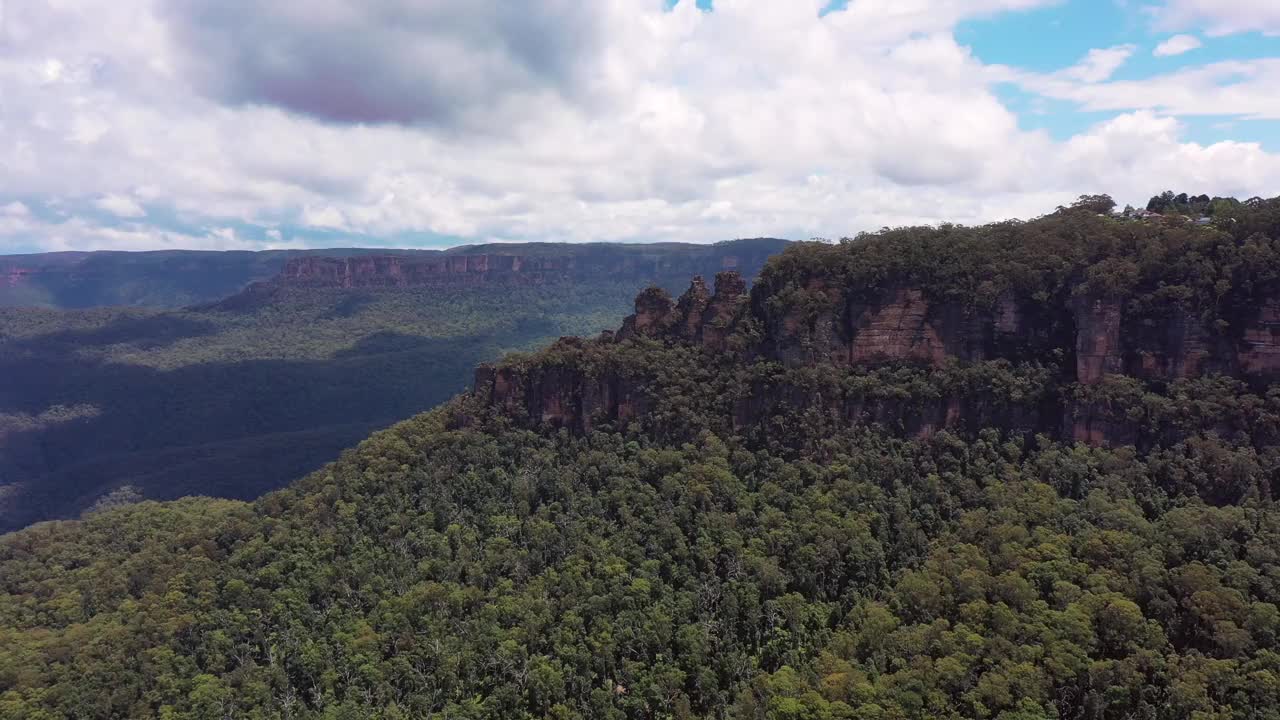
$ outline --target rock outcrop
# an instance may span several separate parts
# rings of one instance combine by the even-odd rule
[[[475,370],[474,392],[483,396],[487,402],[513,418],[526,418],[553,428],[568,428],[578,432],[590,432],[598,422],[625,423],[649,409],[650,401],[639,379],[625,377],[613,372],[591,375],[579,369],[561,366],[536,366],[519,370],[485,364]],[[577,338],[563,338],[556,344],[571,347],[580,345],[583,341]]]
[[[724,271],[717,274],[714,294],[709,291],[702,276],[694,276],[689,289],[675,302],[661,288],[648,288],[637,297],[635,304],[635,314],[627,317],[619,331],[611,338],[620,341],[635,337],[663,338],[701,345],[717,351],[725,349],[727,340],[738,321],[744,317],[748,299],[746,283],[737,271]]]
[[[735,352],[745,361],[769,360],[790,367],[858,368],[890,363],[937,368],[980,361],[1041,362],[1058,357],[1060,395],[1018,407],[996,406],[980,393],[938,399],[906,408],[889,401],[819,397],[802,388],[759,387],[733,404],[733,425],[748,428],[781,407],[813,407],[852,423],[882,423],[922,436],[944,428],[997,426],[1027,432],[1046,432],[1092,444],[1122,444],[1135,439],[1123,419],[1125,409],[1102,403],[1073,401],[1065,388],[1096,386],[1110,376],[1125,374],[1160,383],[1212,373],[1230,374],[1256,384],[1280,380],[1280,297],[1238,317],[1227,328],[1212,332],[1197,314],[1180,308],[1159,319],[1127,315],[1125,298],[1082,295],[1056,305],[1005,295],[988,310],[976,311],[933,301],[922,288],[896,284],[869,296],[860,288],[835,288],[816,278],[804,287],[804,303],[769,303],[760,290],[749,298],[742,278],[732,271],[718,274],[713,294],[699,276],[677,300],[655,287],[642,292],[618,333],[604,333],[597,342],[614,343],[639,338],[700,346],[712,353]],[[484,366],[477,372],[475,392],[491,403],[537,422],[587,431],[598,421],[623,422],[645,411],[646,401],[642,379],[609,374],[591,378],[576,370],[535,368],[522,375],[514,370]],[[754,332],[734,335],[747,322]]]

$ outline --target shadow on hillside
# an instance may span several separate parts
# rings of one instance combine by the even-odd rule
[[[170,314],[159,314],[136,318],[123,318],[103,327],[80,330],[64,330],[5,343],[11,353],[19,355],[29,352],[46,353],[55,349],[62,351],[122,344],[130,344],[142,350],[154,349],[173,344],[181,340],[215,334],[219,330],[213,322]]]
[[[381,331],[362,338],[352,347],[339,350],[334,353],[334,359],[346,359],[371,355],[447,348],[450,344],[449,340],[410,335],[393,331]]]
[[[379,331],[360,339],[354,346],[336,351],[333,358],[340,360],[382,354],[410,352],[446,352],[452,347],[464,348],[478,343],[497,348],[504,340],[493,335],[473,336],[458,338],[435,338],[406,334],[394,331]],[[556,323],[544,318],[518,318],[516,322],[520,328],[521,336],[551,340],[558,336],[559,327]],[[514,342],[514,338],[508,338],[508,342]]]
[[[9,435],[0,446],[0,483],[26,479],[25,490],[0,505],[0,533],[46,518],[73,517],[110,489],[126,484],[137,486],[146,497],[165,499],[198,493],[245,499],[282,486],[330,460],[373,430],[434,407],[468,386],[474,366],[500,351],[493,337],[439,339],[380,332],[331,359],[320,361],[255,361],[197,364],[166,371],[141,366],[79,359],[65,350],[70,334],[60,334],[55,344],[24,343],[31,355],[0,357],[0,413],[38,414],[54,405],[94,405],[101,414]],[[113,326],[94,333],[86,342],[138,336],[139,328]],[[199,327],[161,326],[167,338]]]
[[[341,318],[351,317],[355,315],[364,308],[375,302],[376,297],[370,293],[360,292],[352,292],[351,294],[343,298],[336,306],[331,314],[332,317]]]

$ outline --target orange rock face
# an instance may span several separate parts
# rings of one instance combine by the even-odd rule
[[[1273,299],[1260,309],[1257,319],[1245,329],[1240,360],[1241,367],[1248,373],[1257,374],[1280,374],[1280,300]]]
[[[948,357],[941,336],[929,320],[929,305],[920,289],[903,288],[896,291],[892,301],[881,306],[865,309],[854,322],[854,335],[850,348],[849,361],[856,364],[877,361],[911,361],[941,364]]]
[[[1121,373],[1123,369],[1120,339],[1121,321],[1121,306],[1119,300],[1095,298],[1080,302],[1076,312],[1076,350],[1077,380],[1084,384],[1095,384],[1106,374]]]

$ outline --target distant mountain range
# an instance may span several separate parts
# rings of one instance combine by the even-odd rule
[[[419,263],[433,259],[474,257],[537,258],[589,271],[622,271],[623,278],[640,279],[671,273],[690,273],[715,264],[714,258],[739,253],[747,260],[755,253],[777,251],[780,241],[769,239],[731,241],[730,246],[665,243],[620,245],[604,243],[531,243],[471,245],[442,250],[408,250],[369,248],[342,248],[317,250],[97,252],[63,252],[0,256],[0,307],[36,307],[74,309],[113,306],[176,308],[218,301],[256,282],[268,281],[280,274],[291,259],[310,259],[317,263],[313,267],[353,258],[394,257],[398,262]]]

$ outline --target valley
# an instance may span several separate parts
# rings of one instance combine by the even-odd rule
[[[516,350],[531,350],[562,335],[590,334],[618,323],[636,291],[651,282],[676,286],[693,273],[736,267],[753,274],[784,242],[764,240],[695,246],[541,249],[532,264],[545,266],[533,272],[466,272],[469,255],[448,255],[463,268],[396,285],[386,264],[367,275],[367,285],[306,275],[318,263],[344,263],[341,259],[308,259],[283,268],[279,279],[260,282],[218,302],[179,310],[100,308],[73,311],[0,307],[0,530],[11,530],[41,519],[73,516],[110,496],[172,499],[196,493],[249,500],[318,467],[370,432],[441,403],[465,387],[476,364]],[[411,268],[422,262],[397,258]]]

